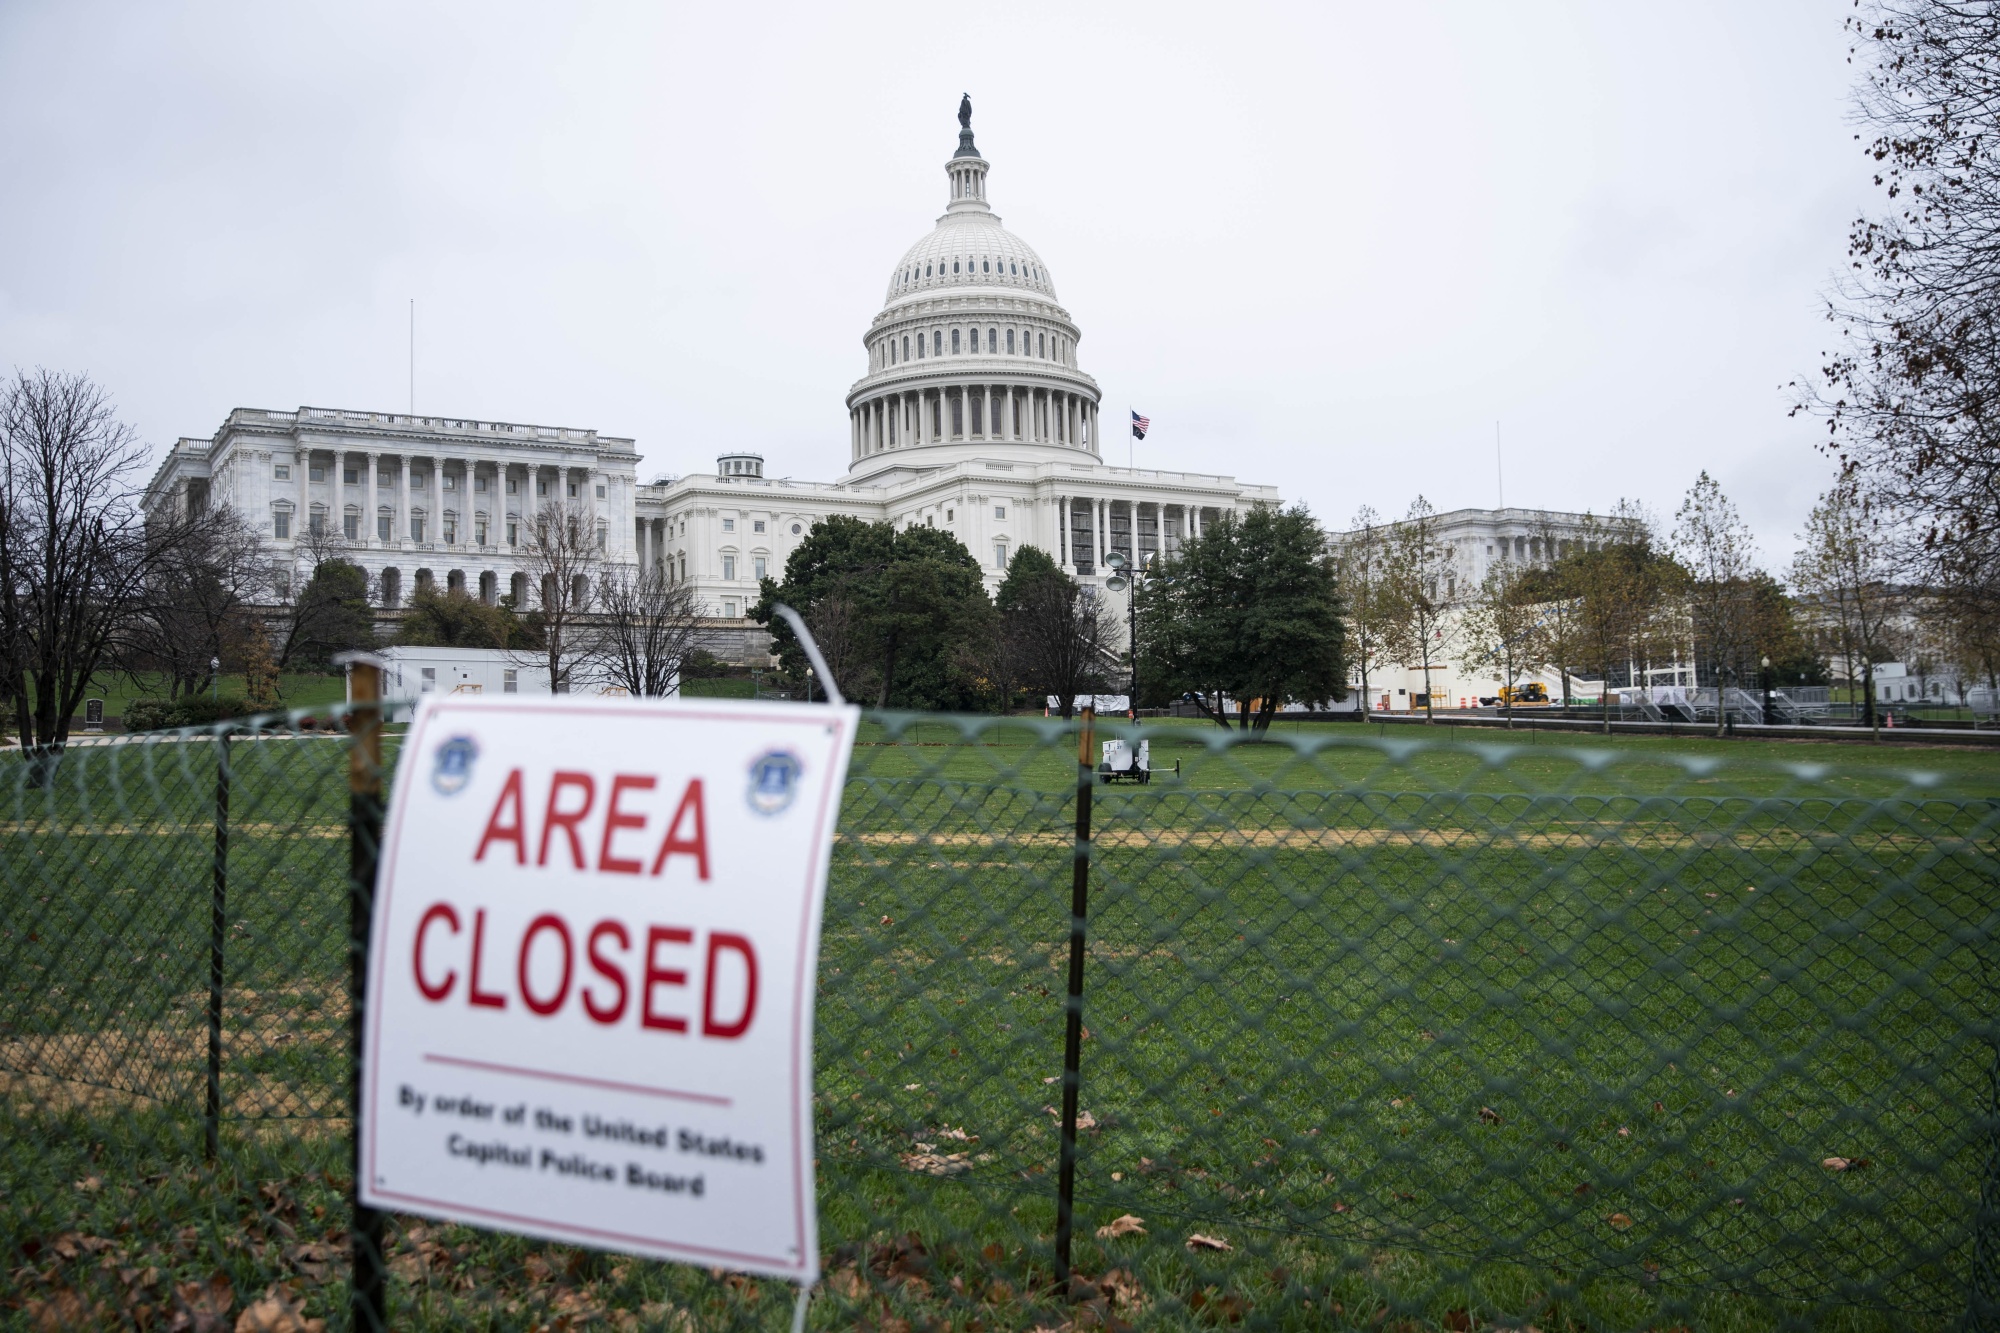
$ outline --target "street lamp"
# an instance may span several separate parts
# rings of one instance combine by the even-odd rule
[[[1768,726],[1771,721],[1771,661],[1767,654],[1761,658],[1760,680],[1762,692],[1762,722]]]
[[[1113,550],[1106,554],[1103,562],[1112,572],[1105,582],[1105,588],[1112,592],[1121,592],[1130,589],[1132,594],[1128,599],[1128,646],[1130,654],[1130,671],[1128,693],[1128,716],[1136,721],[1137,685],[1136,626],[1136,606],[1137,584],[1146,576],[1150,562],[1150,556],[1127,575],[1126,571],[1130,561],[1123,553]]]
[[[212,702],[219,702],[219,673],[220,663],[218,657],[212,656],[209,665],[211,670]]]

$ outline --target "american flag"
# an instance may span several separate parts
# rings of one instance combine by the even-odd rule
[[[1150,419],[1133,410],[1131,414],[1133,436],[1143,441],[1150,426]]]

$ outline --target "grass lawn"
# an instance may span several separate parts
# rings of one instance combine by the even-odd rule
[[[1155,782],[1093,788],[1095,837],[1083,1043],[1077,1263],[1095,1312],[1144,1328],[1943,1328],[1962,1310],[1989,1136],[1992,889],[2000,759],[1981,751],[1485,733],[1429,737],[1318,725],[1245,746],[1211,725],[1149,725]],[[172,1284],[225,1273],[245,1301],[281,1276],[300,1281],[311,1314],[335,1314],[344,1223],[344,757],[337,741],[235,742],[222,1161],[200,1163],[214,747],[178,743],[72,751],[52,793],[0,786],[0,1073],[15,1120],[0,1143],[0,1245],[33,1259],[0,1323],[67,1285],[84,1301],[172,1303]],[[822,943],[816,1060],[822,1233],[830,1275],[813,1327],[1051,1328],[1074,1314],[1049,1297],[1076,771],[1074,742],[1043,722],[868,721],[845,796]],[[790,1302],[774,1286],[399,1219],[394,1287],[398,1327],[521,1326],[608,1309],[685,1311],[695,1328],[784,1328]],[[1144,1232],[1095,1234],[1127,1214]]]
[[[338,674],[282,673],[280,677],[280,703],[283,708],[302,708],[341,703],[345,698],[345,678]],[[137,682],[121,674],[95,677],[85,697],[105,699],[105,715],[108,720],[120,718],[129,700],[140,698],[165,698],[164,683],[155,678],[142,677]],[[246,697],[247,685],[243,676],[223,675],[217,680],[218,692],[225,697]],[[80,726],[82,715],[80,710],[76,719]]]

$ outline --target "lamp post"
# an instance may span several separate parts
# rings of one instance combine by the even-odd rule
[[[1112,572],[1105,582],[1105,588],[1112,592],[1130,591],[1128,598],[1128,650],[1130,654],[1130,668],[1128,692],[1128,717],[1136,722],[1137,684],[1136,624],[1136,600],[1138,583],[1146,574],[1148,562],[1143,562],[1128,575],[1125,571],[1129,563],[1123,553],[1113,550],[1106,554],[1103,562]]]
[[[1761,658],[1760,681],[1762,693],[1762,710],[1761,721],[1768,726],[1771,720],[1771,659],[1766,655]]]
[[[211,671],[212,702],[219,702],[219,673],[220,663],[218,657],[212,656],[209,664]]]

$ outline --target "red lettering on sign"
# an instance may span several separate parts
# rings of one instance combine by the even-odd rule
[[[559,771],[554,774],[546,807],[545,823],[540,842],[537,865],[547,865],[551,835],[560,827],[569,841],[575,869],[588,869],[583,847],[576,826],[588,816],[594,802],[595,782],[588,773]],[[581,789],[583,796],[583,806],[573,811],[559,810],[560,795],[568,786]]]
[[[460,932],[460,920],[455,910],[448,904],[440,902],[433,905],[425,911],[417,928],[413,953],[413,970],[418,988],[425,998],[434,1002],[442,1001],[448,996],[457,978],[456,970],[448,970],[445,979],[434,987],[426,981],[423,969],[423,955],[427,931],[434,920],[441,919],[447,922],[453,934]]]
[[[703,1007],[702,1035],[728,1039],[739,1038],[749,1029],[755,1012],[758,989],[758,972],[754,949],[749,939],[739,934],[716,932],[711,934],[707,942]],[[746,990],[741,1014],[729,1023],[718,1022],[715,1015],[715,998],[718,952],[724,948],[741,955],[746,971]]]
[[[505,1009],[505,995],[495,992],[481,992],[480,986],[483,940],[486,913],[483,908],[475,911],[475,920],[472,944],[471,973],[468,987],[469,1001],[472,1006]]]
[[[664,969],[657,966],[656,949],[662,943],[688,944],[692,942],[693,932],[687,928],[653,926],[648,929],[644,957],[641,1014],[642,1027],[673,1032],[687,1032],[688,1024],[686,1018],[656,1014],[653,1008],[654,990],[657,985],[685,986],[687,972],[677,969]]]
[[[491,813],[475,856],[475,861],[482,861],[490,844],[497,842],[511,842],[515,847],[517,865],[525,865],[527,836],[523,806],[523,772],[517,767],[508,776]],[[513,821],[509,824],[500,822],[511,801]]]
[[[660,875],[669,857],[675,853],[695,856],[698,878],[703,881],[709,880],[709,864],[705,833],[702,779],[696,778],[690,781],[671,820],[666,834],[650,870],[650,875]],[[683,837],[682,826],[685,821],[692,824],[692,833]]]
[[[587,956],[592,969],[617,987],[617,999],[614,1005],[600,1007],[588,985],[581,989],[583,1005],[590,1017],[598,1023],[608,1025],[617,1023],[623,1015],[627,1006],[628,990],[624,972],[603,957],[599,950],[599,941],[607,935],[615,936],[620,950],[630,950],[630,936],[622,924],[613,920],[603,920],[593,927],[588,937]]]
[[[612,855],[613,839],[618,829],[642,829],[647,821],[644,815],[621,812],[619,805],[620,797],[627,790],[650,791],[657,785],[654,776],[620,775],[614,776],[607,803],[605,825],[600,847],[599,870],[638,876],[644,867],[638,859],[617,858]]]
[[[533,919],[523,936],[517,962],[517,979],[521,996],[530,1011],[542,1016],[553,1015],[568,997],[572,971],[572,940],[566,924],[557,915],[545,913]],[[561,980],[552,998],[538,999],[532,991],[529,978],[530,955],[536,935],[545,930],[553,930],[560,936],[562,951]]]

